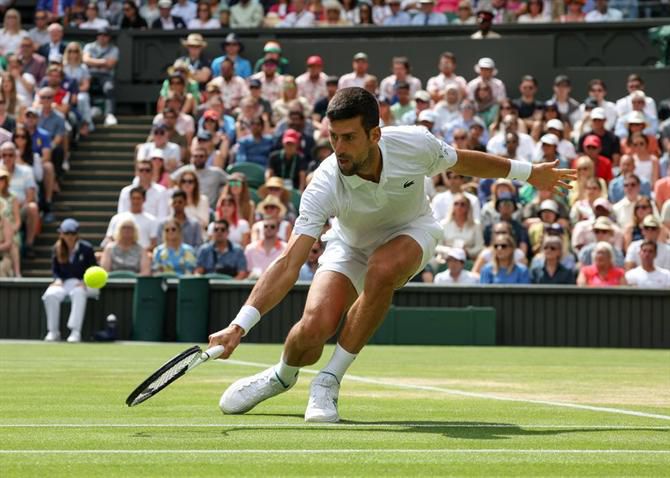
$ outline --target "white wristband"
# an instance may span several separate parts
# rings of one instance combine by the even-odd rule
[[[261,316],[259,311],[255,307],[248,305],[244,305],[240,310],[237,315],[235,319],[231,323],[231,325],[236,325],[240,327],[244,330],[244,336],[246,336],[251,329],[260,321]]]
[[[515,179],[524,181],[524,182],[528,180],[532,171],[532,164],[524,161],[514,160],[510,160],[510,169],[506,179],[514,180]]]

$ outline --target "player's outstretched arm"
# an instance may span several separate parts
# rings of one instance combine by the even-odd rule
[[[246,334],[262,315],[268,312],[282,300],[293,286],[298,278],[300,269],[307,259],[315,238],[304,235],[293,235],[290,239],[286,249],[282,254],[261,276],[253,288],[251,293],[245,304],[236,318],[229,326],[209,336],[209,347],[222,344],[226,350],[220,358],[228,358],[239,344],[242,337]]]
[[[557,169],[558,162],[542,163],[532,165],[518,161],[513,161],[503,157],[476,151],[457,149],[458,161],[450,170],[458,174],[483,178],[498,178],[521,179],[541,190],[551,190],[557,193],[563,193],[559,188],[572,189],[567,182],[576,179],[576,171],[572,169]],[[515,167],[513,172],[513,163]]]

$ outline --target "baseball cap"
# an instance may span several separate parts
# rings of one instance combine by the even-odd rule
[[[486,128],[486,126],[484,122],[480,117],[477,116],[473,117],[473,118],[469,128],[473,128],[473,127],[477,126],[485,130]]]
[[[601,230],[612,231],[613,229],[612,223],[610,219],[606,217],[602,216],[597,218],[594,222],[592,229],[595,231],[596,230]]]
[[[107,27],[102,27],[97,30],[96,35],[102,35],[111,36],[111,28]]]
[[[593,203],[593,209],[595,209],[599,207],[601,207],[605,209],[609,212],[613,211],[612,210],[612,204],[605,198],[601,197],[596,199]]]
[[[167,125],[164,123],[158,123],[154,125],[152,129],[154,132],[159,131],[166,131],[167,129]]]
[[[10,175],[8,171],[3,167],[0,167],[0,178],[3,177],[10,177]]]
[[[249,82],[249,87],[252,88],[261,88],[262,86],[262,84],[260,80],[258,79],[250,79]]]
[[[591,119],[605,120],[606,118],[605,112],[603,108],[597,107],[599,108],[594,108],[591,112]]]
[[[541,202],[539,211],[541,212],[546,210],[551,211],[558,215],[559,214],[559,210],[558,205],[555,200],[549,199],[547,199]]]
[[[264,49],[263,48],[264,53],[276,53],[280,54],[282,50],[281,49],[280,44],[274,41],[269,41],[265,44]]]
[[[559,141],[556,135],[549,133],[550,134],[546,134],[541,137],[541,143],[543,144],[547,144],[557,146],[559,142]]]
[[[502,202],[510,202],[514,205],[516,210],[516,203],[515,203],[513,194],[509,193],[510,192],[502,191],[498,196],[496,200],[496,210]]]
[[[212,135],[209,131],[200,129],[202,130],[198,130],[197,139],[200,141],[211,141],[212,139]]]
[[[653,228],[660,228],[660,224],[657,218],[655,217],[651,214],[650,214],[646,216],[645,217],[642,222],[642,227]]]
[[[585,148],[591,146],[595,147],[600,148],[602,144],[600,138],[597,136],[592,134],[592,135],[587,136],[584,140],[583,145]]]
[[[287,129],[284,133],[282,137],[282,142],[283,144],[290,143],[298,144],[300,140],[300,133],[297,131],[293,129]]]
[[[462,262],[466,262],[466,255],[463,249],[459,248],[451,247],[448,252],[447,254],[447,258],[452,258]]]
[[[323,65],[323,61],[321,57],[317,55],[309,56],[306,62],[307,66],[321,66]]]
[[[62,233],[68,233],[77,232],[79,228],[79,224],[75,219],[71,218],[66,218],[66,219],[62,221],[59,227],[58,231]]]
[[[204,112],[203,117],[206,120],[211,119],[217,121],[219,120],[219,114],[215,111],[211,109],[209,109]]]
[[[163,159],[165,158],[163,150],[159,148],[152,148],[149,153],[147,157],[150,159],[157,158]]]
[[[328,76],[326,80],[326,85],[338,85],[339,81],[339,77],[332,75],[330,76]]]
[[[415,93],[414,97],[414,101],[415,100],[426,102],[430,102],[431,98],[430,99],[430,95],[427,91],[423,90],[419,90]]]
[[[571,86],[571,81],[567,75],[559,75],[555,77],[554,81],[554,85],[557,86],[562,84],[566,84],[567,86]]]
[[[422,122],[425,121],[433,123],[437,122],[436,121],[436,114],[434,111],[428,110],[424,110],[419,113],[418,118],[418,122]]]
[[[486,57],[482,57],[484,58],[480,58],[477,64],[478,69],[479,68],[485,68],[494,69],[495,67],[495,63],[493,59]]]
[[[39,111],[34,107],[30,107],[28,108],[27,108],[25,113],[26,115],[31,114],[37,116],[39,116]]]
[[[563,233],[563,227],[558,223],[554,223],[552,224],[548,224],[544,226],[544,231],[549,234],[553,234],[560,235]]]
[[[547,129],[556,129],[560,131],[564,131],[564,126],[562,121],[558,119],[550,119],[546,124]]]
[[[644,114],[642,112],[638,111],[632,111],[626,116],[625,121],[629,124],[642,124],[646,125],[647,121]]]
[[[170,0],[159,0],[158,5],[159,8],[171,8],[172,6],[172,1]]]
[[[238,36],[234,33],[230,33],[225,37],[224,44],[224,45],[229,44],[240,44],[240,41]]]
[[[366,53],[362,52],[359,52],[354,55],[353,60],[355,61],[359,60],[363,60],[367,61],[368,60],[368,56]]]

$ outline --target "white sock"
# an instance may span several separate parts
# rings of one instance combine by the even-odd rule
[[[343,348],[338,343],[329,362],[321,371],[335,376],[339,382],[341,382],[344,374],[358,355],[350,353]]]
[[[300,367],[288,365],[284,360],[283,354],[279,362],[275,367],[275,372],[281,383],[286,387],[293,382],[294,379],[298,374]]]

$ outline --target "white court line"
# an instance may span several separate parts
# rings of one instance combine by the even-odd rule
[[[339,423],[305,424],[291,423],[284,424],[274,423],[228,423],[186,424],[150,423],[146,424],[118,423],[84,423],[80,424],[64,423],[58,423],[0,424],[0,428],[219,428],[223,429],[230,428],[265,429],[269,428],[312,429],[316,430],[324,428],[344,429],[367,428],[389,429],[404,428],[415,428],[438,429],[442,428],[457,429],[467,428],[480,429],[572,429],[604,430],[670,431],[670,426],[597,425],[551,425],[531,424],[525,425],[503,424],[450,423],[444,424],[409,423]]]
[[[344,379],[358,382],[405,389],[430,391],[475,398],[524,403],[528,403],[601,412],[635,416],[649,418],[655,418],[665,420],[670,420],[670,416],[666,415],[648,413],[630,410],[622,409],[552,401],[516,398],[485,393],[471,392],[441,387],[427,386],[397,383],[393,382],[347,374]],[[216,361],[224,364],[228,363],[238,365],[266,368],[273,365],[260,363],[228,359],[223,361]],[[304,368],[300,370],[312,374],[317,374],[319,370],[306,369]]]
[[[95,449],[73,450],[41,450],[30,449],[26,450],[0,450],[0,455],[43,454],[93,454],[97,455],[108,454],[132,454],[136,455],[149,454],[219,454],[223,455],[256,454],[270,455],[277,454],[293,455],[310,454],[332,455],[337,454],[366,454],[375,453],[386,454],[390,453],[395,454],[502,454],[629,454],[666,455],[670,454],[670,450],[628,449],[274,449],[193,449],[189,450],[181,449],[156,449],[148,450],[126,449]]]

